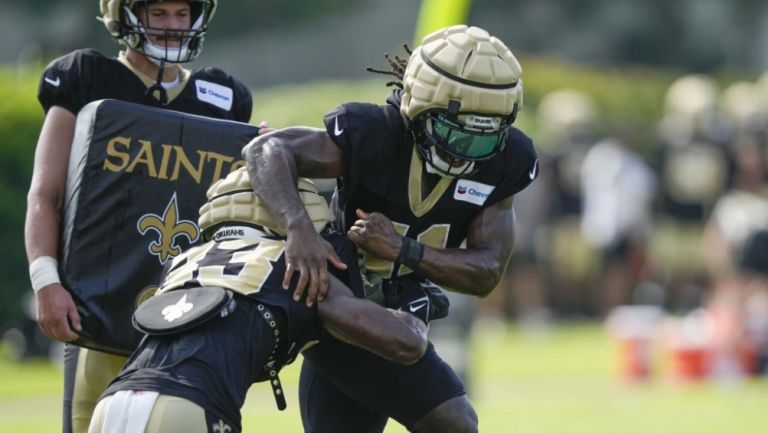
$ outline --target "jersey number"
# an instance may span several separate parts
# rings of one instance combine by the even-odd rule
[[[245,294],[259,292],[273,270],[273,262],[277,261],[283,253],[285,246],[283,241],[260,239],[257,244],[252,241],[240,240],[217,242],[211,242],[193,249],[175,258],[171,270],[162,282],[160,292],[165,291],[182,286],[192,281],[196,281],[201,286],[225,287]]]

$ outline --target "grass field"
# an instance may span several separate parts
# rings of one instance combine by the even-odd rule
[[[631,385],[621,382],[615,373],[614,346],[602,327],[596,324],[558,325],[545,334],[529,335],[514,327],[480,326],[476,328],[471,348],[474,359],[472,396],[479,414],[481,433],[563,433],[723,433],[761,433],[768,430],[768,381],[757,381],[721,386],[710,384],[682,384],[661,373],[648,383]],[[60,431],[61,371],[43,360],[16,364],[2,360],[0,364],[0,432],[48,433]],[[288,409],[284,412],[277,411],[268,384],[253,386],[244,409],[244,432],[301,432],[296,393],[298,365],[292,365],[281,374],[288,397]],[[399,424],[390,423],[386,433],[406,432]]]

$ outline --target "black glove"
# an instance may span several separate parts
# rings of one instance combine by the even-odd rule
[[[448,315],[449,307],[449,300],[438,286],[431,282],[427,281],[420,281],[410,278],[391,279],[384,288],[384,306],[388,308],[409,312],[420,319],[426,324],[433,320],[442,318]]]

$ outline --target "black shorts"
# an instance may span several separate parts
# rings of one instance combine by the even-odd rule
[[[387,417],[393,418],[408,428],[441,403],[465,394],[464,387],[457,375],[437,354],[431,342],[423,359],[412,365],[401,365],[388,361],[360,348],[342,342],[326,335],[320,343],[305,351],[300,383],[300,403],[305,433],[338,433],[343,432],[370,433],[383,431]]]

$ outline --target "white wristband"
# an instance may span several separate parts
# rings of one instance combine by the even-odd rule
[[[33,290],[36,293],[43,288],[52,284],[59,284],[60,282],[58,271],[58,263],[55,258],[48,256],[41,256],[32,261],[29,267],[30,278]]]

